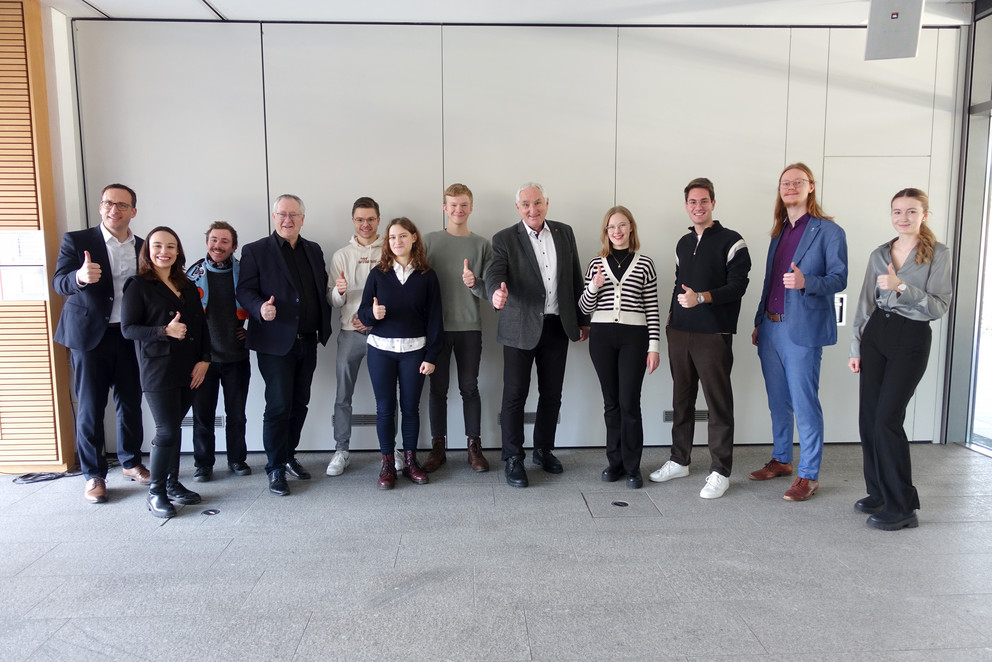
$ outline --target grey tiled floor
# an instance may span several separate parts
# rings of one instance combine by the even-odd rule
[[[358,452],[343,477],[323,476],[329,453],[302,454],[315,479],[291,482],[292,497],[269,495],[260,455],[248,458],[257,473],[241,478],[228,474],[222,456],[212,483],[184,482],[204,494],[204,504],[184,507],[172,521],[155,520],[144,510],[144,488],[110,475],[111,502],[96,506],[83,502],[81,477],[23,486],[0,478],[0,660],[672,660],[992,661],[992,460],[958,446],[913,446],[916,481],[923,502],[918,529],[889,533],[868,529],[851,505],[863,495],[858,445],[826,447],[820,492],[806,504],[781,500],[790,478],[757,483],[745,478],[771,455],[768,447],[739,447],[729,494],[713,502],[699,499],[708,460],[705,448],[696,448],[692,476],[634,491],[598,480],[605,461],[602,450],[560,450],[566,473],[551,477],[529,464],[530,489],[507,488],[500,470],[474,475],[459,451],[422,487],[401,478],[393,493],[375,489],[378,457]],[[667,447],[645,450],[645,475],[667,458]],[[184,475],[191,474],[191,459],[184,458]]]

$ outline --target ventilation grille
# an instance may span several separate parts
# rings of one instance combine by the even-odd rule
[[[694,419],[696,422],[707,421],[709,420],[709,414],[708,410],[695,410]],[[663,420],[667,423],[672,423],[674,419],[674,414],[673,410],[665,410]]]

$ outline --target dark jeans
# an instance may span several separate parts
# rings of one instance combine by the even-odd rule
[[[104,413],[107,402],[108,391],[112,388],[116,410],[117,432],[117,457],[122,467],[131,468],[141,463],[142,430],[141,393],[138,364],[133,341],[125,339],[118,327],[108,327],[99,344],[91,351],[71,350],[71,361],[74,374],[74,384],[78,407],[76,418],[76,444],[81,470],[86,479],[107,476],[108,467],[105,455]]]
[[[444,332],[444,345],[435,362],[435,370],[430,376],[429,414],[432,437],[445,437],[447,433],[447,397],[450,378],[450,357],[453,350],[456,359],[458,383],[463,405],[463,414],[466,437],[479,437],[481,433],[481,399],[478,388],[478,379],[481,359],[482,343],[481,331]]]
[[[666,331],[670,366],[673,382],[673,416],[671,460],[685,466],[689,466],[695,427],[695,407],[700,381],[709,412],[708,441],[711,459],[710,470],[729,478],[731,472],[734,438],[734,405],[731,374],[733,364],[732,335],[728,334],[685,332],[668,327]]]
[[[153,446],[172,448],[181,445],[181,425],[184,417],[191,407],[194,395],[191,389],[184,387],[160,391],[145,391],[144,396],[155,423],[155,435],[151,442]]]
[[[245,436],[246,430],[246,417],[245,412],[251,372],[250,359],[229,363],[211,363],[203,382],[194,392],[193,413],[193,444],[196,467],[213,467],[215,460],[215,422],[219,388],[223,388],[226,423],[226,450],[228,463],[245,462],[247,455]]]
[[[606,452],[610,468],[622,468],[628,475],[639,472],[643,445],[643,428],[641,410],[641,390],[645,372],[649,338],[647,326],[636,326],[613,323],[591,324],[589,352],[600,382],[604,400],[604,417],[606,428]]]
[[[316,367],[317,338],[297,339],[288,353],[282,356],[258,352],[256,355],[259,369],[265,383],[265,408],[263,416],[263,444],[267,457],[266,473],[282,468],[295,454],[307,414],[311,391],[312,377]]]
[[[368,345],[367,364],[376,401],[376,424],[381,453],[385,455],[394,454],[396,418],[396,389],[399,384],[400,408],[402,416],[401,429],[404,451],[416,451],[420,427],[419,405],[425,378],[419,371],[426,349],[399,353],[381,350]]]
[[[524,458],[524,410],[529,391],[532,369],[536,362],[539,394],[533,437],[534,448],[548,450],[554,447],[557,422],[561,404],[561,399],[569,341],[558,316],[545,316],[542,334],[536,347],[527,350],[504,346],[504,366],[501,414],[502,460],[506,460],[512,457]]]
[[[910,320],[895,314],[876,309],[866,325],[861,343],[860,398],[859,425],[863,451],[865,483],[868,495],[884,498],[886,511],[906,515],[920,507],[918,493],[912,482],[909,442],[903,426],[907,406],[926,370],[931,342],[931,330],[928,322]]]

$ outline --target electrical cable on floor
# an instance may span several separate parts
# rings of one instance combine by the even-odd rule
[[[16,484],[29,484],[54,480],[65,477],[71,477],[80,475],[81,471],[68,471],[64,472],[43,472],[27,473],[16,477],[12,480]]]

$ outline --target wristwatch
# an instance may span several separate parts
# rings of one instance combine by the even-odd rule
[[[907,290],[907,286],[905,282],[900,282],[900,283],[896,288],[899,293],[903,293]]]
[[[701,293],[697,293],[697,304],[701,304],[705,303],[704,295]]]

